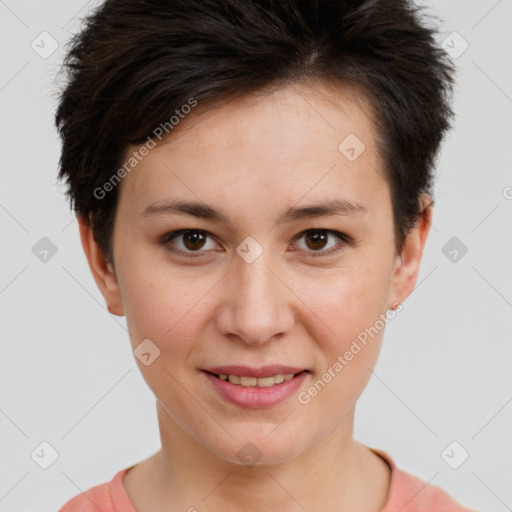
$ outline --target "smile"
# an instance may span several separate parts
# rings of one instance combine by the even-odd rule
[[[203,370],[202,373],[211,384],[211,390],[220,398],[242,408],[258,409],[276,406],[285,401],[295,394],[299,392],[306,378],[312,373],[308,370],[296,370],[298,373],[277,373],[259,377],[244,375],[238,375],[230,373],[219,373]]]
[[[213,374],[221,380],[227,381],[235,385],[239,385],[245,387],[270,387],[293,379],[297,374],[290,373],[288,374],[279,374],[272,376],[258,378],[249,376],[243,376],[228,374]]]

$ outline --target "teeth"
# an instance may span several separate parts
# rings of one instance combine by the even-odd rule
[[[240,380],[240,385],[249,387],[250,386],[256,386],[258,381],[258,379],[254,377],[249,377],[241,376],[239,380]]]
[[[276,384],[279,384],[285,381],[291,380],[294,376],[294,374],[284,374],[286,375],[278,374],[278,375],[260,378],[232,375],[223,374],[219,374],[219,378],[222,380],[226,380],[231,383],[236,385],[240,385],[246,387],[270,387]]]
[[[229,375],[228,377],[228,381],[233,384],[241,384],[241,378],[238,376],[233,375]]]
[[[264,378],[253,379],[257,381],[257,386],[260,387],[270,387],[274,385],[275,384],[274,377],[272,376],[268,377],[264,377]]]
[[[283,375],[277,375],[273,377],[274,383],[277,384],[284,382],[284,380],[285,380]]]

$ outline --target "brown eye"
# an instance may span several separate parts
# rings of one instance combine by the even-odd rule
[[[191,231],[183,234],[183,242],[186,248],[193,251],[194,250],[201,249],[204,245],[206,238],[203,233],[199,232]]]
[[[166,234],[160,239],[159,244],[166,247],[170,251],[181,256],[192,257],[198,257],[205,256],[211,251],[207,249],[218,250],[218,246],[207,232],[200,230],[185,229]],[[309,229],[298,235],[297,239],[305,241],[304,247],[298,247],[310,256],[317,257],[328,256],[338,252],[346,245],[351,245],[353,242],[350,236],[337,231],[325,229]],[[208,248],[208,238],[212,245]],[[329,243],[333,239],[335,243]]]
[[[321,231],[310,231],[305,237],[306,243],[308,247],[312,249],[317,250],[324,248],[328,240],[328,236],[326,236],[325,232]]]
[[[351,238],[343,233],[331,230],[323,229],[311,229],[301,233],[298,237],[299,240],[304,239],[304,243],[305,247],[298,247],[313,256],[313,257],[328,256],[337,252],[345,245],[350,243]],[[329,243],[329,239],[335,239],[338,238],[338,243],[328,245]]]
[[[194,257],[204,256],[208,251],[208,240],[210,237],[210,249],[215,249],[216,245],[213,241],[208,233],[200,230],[180,230],[168,234],[163,237],[159,243],[164,246],[170,251],[179,255]]]

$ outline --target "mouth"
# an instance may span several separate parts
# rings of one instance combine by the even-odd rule
[[[303,370],[293,373],[280,373],[263,377],[257,377],[245,375],[239,375],[223,373],[216,373],[206,370],[204,371],[222,381],[226,381],[237,386],[251,388],[257,387],[258,388],[266,388],[275,386],[291,380],[304,373],[312,373],[308,370]]]
[[[302,367],[294,367],[278,365],[272,365],[256,368],[243,365],[215,366],[201,371],[212,386],[211,390],[222,399],[240,407],[252,409],[259,409],[277,406],[287,400],[300,389],[311,374],[311,371]]]

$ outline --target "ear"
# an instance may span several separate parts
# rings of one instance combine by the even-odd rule
[[[94,237],[92,223],[89,222],[80,215],[77,215],[82,246],[86,256],[92,273],[96,283],[101,292],[104,297],[110,312],[118,316],[124,316],[124,310],[120,290],[115,273],[114,265],[107,262],[103,252]]]
[[[414,289],[417,279],[422,258],[424,247],[429,233],[432,220],[433,212],[432,206],[433,202],[429,195],[423,193],[421,201],[421,209],[422,213],[415,225],[409,232],[402,249],[401,255],[397,255],[395,269],[394,267],[391,283],[391,291],[392,289],[390,304],[398,302],[403,303]]]

